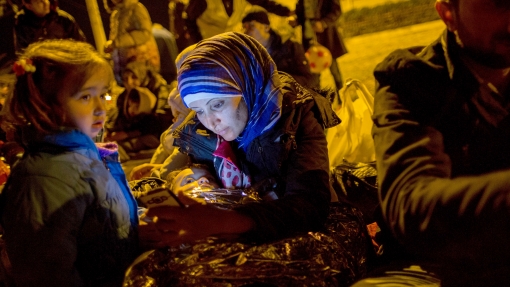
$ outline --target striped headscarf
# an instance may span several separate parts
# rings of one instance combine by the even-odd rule
[[[237,32],[228,32],[209,38],[198,43],[196,47],[183,62],[178,74],[178,87],[184,103],[188,104],[193,101],[189,99],[199,100],[192,95],[199,93],[205,93],[219,97],[230,97],[242,94],[248,110],[248,121],[244,130],[237,140],[240,146],[245,152],[249,143],[255,138],[270,129],[277,122],[281,115],[282,97],[281,86],[276,66],[274,62],[264,47],[252,37]]]

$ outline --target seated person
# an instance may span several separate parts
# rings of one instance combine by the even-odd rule
[[[118,96],[116,108],[109,112],[108,120],[105,126],[106,134],[105,141],[116,141],[119,145],[119,151],[123,162],[131,159],[146,158],[150,158],[155,148],[159,147],[159,138],[162,132],[169,126],[172,121],[172,117],[170,108],[167,102],[168,92],[168,88],[164,79],[152,70],[148,66],[138,62],[130,62],[123,74],[126,89]]]
[[[311,72],[308,61],[305,56],[305,52],[303,46],[299,43],[290,39],[283,41],[280,35],[271,28],[267,11],[263,8],[255,5],[242,20],[244,33],[254,38],[264,46],[274,61],[279,71],[289,73],[299,83],[304,86],[314,88],[319,88],[319,77]]]

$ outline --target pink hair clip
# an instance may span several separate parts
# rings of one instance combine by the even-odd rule
[[[17,61],[16,61],[13,66],[13,71],[15,72],[16,76],[20,76],[26,73],[31,73],[35,72],[36,68],[33,64],[32,60],[30,59],[21,59]]]

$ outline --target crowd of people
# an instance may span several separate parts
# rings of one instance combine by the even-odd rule
[[[413,47],[393,52],[373,70],[377,82],[373,118],[373,136],[376,152],[378,203],[374,222],[364,222],[364,215],[349,203],[339,200],[332,183],[325,132],[342,122],[330,105],[343,81],[336,59],[347,52],[336,25],[341,13],[340,0],[298,0],[293,10],[271,0],[191,0],[186,3],[165,1],[168,15],[153,23],[152,8],[137,0],[104,0],[105,8],[111,13],[109,39],[101,50],[89,44],[74,17],[58,8],[58,0],[8,0],[0,20],[3,39],[13,39],[0,49],[0,119],[2,131],[0,151],[11,171],[0,192],[0,286],[18,286],[126,286],[127,269],[149,250],[174,250],[212,238],[254,246],[267,246],[285,239],[288,251],[307,234],[315,234],[317,249],[322,234],[345,232],[339,249],[331,251],[348,269],[325,273],[321,286],[504,286],[510,282],[506,245],[510,156],[507,152],[510,81],[510,2],[498,0],[436,0],[435,9],[447,27],[436,41],[425,47]],[[322,89],[319,75],[312,73],[304,51],[318,43],[330,50],[334,60],[330,68],[337,89]],[[190,196],[190,191],[212,192],[242,191],[257,198],[227,207]],[[301,39],[285,39],[271,25],[270,12],[302,28]],[[154,189],[175,193],[176,206],[161,205],[168,197],[149,202],[143,199]],[[343,211],[342,230],[331,230],[331,214]],[[225,284],[240,286],[243,281],[220,276]],[[137,166],[127,168],[127,162],[141,160]],[[240,256],[233,265],[244,269]],[[316,258],[304,252],[299,259]],[[348,232],[357,228],[363,233]]]

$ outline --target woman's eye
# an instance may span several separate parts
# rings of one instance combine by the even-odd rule
[[[217,101],[219,102],[215,102],[212,106],[213,109],[218,109],[222,107],[224,103],[224,101]]]
[[[195,111],[198,116],[201,116],[203,114],[203,110],[199,110]]]
[[[101,100],[108,100],[109,94],[110,93],[103,93],[105,94],[101,94],[100,97]]]
[[[81,98],[82,100],[86,101],[90,100],[91,96],[87,94],[88,95],[82,95]]]
[[[185,181],[186,185],[187,184],[191,183],[195,181],[193,178],[187,178]]]

